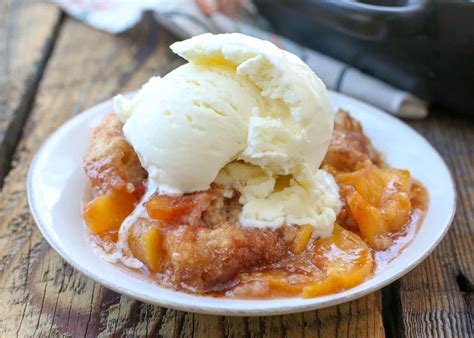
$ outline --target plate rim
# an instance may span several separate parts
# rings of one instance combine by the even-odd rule
[[[146,303],[182,311],[206,314],[233,316],[271,316],[311,311],[348,302],[376,291],[395,281],[410,272],[431,254],[445,236],[453,222],[457,205],[457,192],[454,178],[450,169],[435,147],[422,135],[413,128],[404,122],[376,107],[343,94],[328,90],[331,95],[358,105],[366,106],[377,113],[385,116],[406,128],[423,139],[442,164],[449,177],[449,185],[452,190],[453,196],[451,210],[447,223],[442,231],[428,250],[419,253],[406,268],[373,285],[344,296],[350,289],[331,295],[312,298],[314,299],[329,298],[319,302],[309,303],[303,303],[282,308],[256,309],[239,310],[234,308],[217,306],[211,304],[204,307],[193,304],[179,302],[150,300],[143,294],[128,288],[124,288],[110,280],[103,278],[75,261],[73,256],[63,250],[46,229],[45,220],[41,219],[41,214],[36,208],[33,180],[36,163],[52,140],[66,124],[71,124],[82,115],[94,110],[102,110],[111,103],[111,99],[105,100],[81,112],[67,120],[48,136],[36,152],[29,166],[26,183],[26,189],[29,208],[34,220],[42,235],[53,249],[69,264],[81,273],[106,288]],[[214,297],[204,296],[191,294],[192,296],[205,299]],[[259,300],[264,303],[272,303],[272,299]],[[252,301],[256,300],[237,299],[241,302]],[[343,295],[336,298],[330,298],[335,295]],[[135,91],[125,94],[132,96]],[[180,291],[171,290],[171,292],[184,293]]]

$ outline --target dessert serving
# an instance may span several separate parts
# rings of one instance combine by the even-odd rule
[[[90,233],[90,241],[102,257],[133,270],[166,287],[196,294],[254,299],[291,296],[314,297],[343,291],[364,282],[400,253],[415,235],[427,209],[428,195],[422,184],[416,181],[407,170],[389,168],[364,132],[360,123],[341,109],[334,113],[324,84],[302,60],[270,43],[239,34],[204,35],[171,45],[171,49],[189,62],[161,78],[153,77],[130,99],[118,95],[114,101],[114,109],[93,131],[84,161],[84,168],[92,189],[92,198],[83,205],[83,217]]]

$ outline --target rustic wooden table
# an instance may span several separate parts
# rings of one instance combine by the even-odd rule
[[[206,337],[235,336],[344,337],[387,336],[391,337],[454,336],[474,337],[474,122],[433,111],[428,119],[409,123],[423,134],[440,152],[453,172],[458,187],[458,209],[452,228],[437,249],[421,265],[400,280],[384,289],[352,302],[321,310],[284,316],[247,318],[237,318],[186,313],[144,304],[108,290],[77,272],[67,264],[50,248],[37,229],[29,212],[25,191],[25,181],[30,161],[44,139],[70,117],[117,93],[136,89],[152,75],[166,73],[181,63],[167,48],[173,38],[148,18],[130,32],[117,36],[96,31],[63,15],[56,7],[32,0],[0,0],[0,181],[3,186],[0,199],[0,303],[0,336],[86,336],[107,335],[193,336]]]

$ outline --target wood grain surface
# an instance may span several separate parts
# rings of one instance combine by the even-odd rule
[[[6,173],[9,169],[14,149],[21,135],[22,128],[30,110],[33,99],[45,65],[49,57],[52,46],[56,38],[57,27],[61,19],[61,13],[55,6],[42,4],[34,0],[2,0],[0,4],[0,132],[0,187]]]
[[[384,290],[383,295],[379,292],[349,303],[321,310],[285,316],[244,318],[199,315],[161,308],[136,301],[106,289],[76,271],[62,260],[47,244],[35,226],[28,209],[25,191],[25,183],[28,166],[35,152],[48,135],[70,117],[120,92],[136,89],[151,76],[164,74],[182,63],[167,49],[173,38],[162,30],[148,16],[139,26],[127,33],[114,36],[91,29],[69,18],[59,19],[57,12],[54,20],[52,51],[43,65],[39,86],[34,95],[20,142],[15,148],[14,158],[0,196],[0,302],[0,336],[86,336],[241,337],[326,337],[441,336],[473,336],[473,252],[474,136],[473,123],[439,114],[432,114],[429,119],[414,124],[441,152],[452,169],[459,189],[458,212],[452,229],[440,246],[426,261],[399,282]],[[19,96],[31,89],[24,87]]]
[[[417,122],[412,124],[420,133],[424,135],[441,154],[451,171],[457,187],[457,211],[452,225],[447,235],[434,252],[416,269],[400,280],[399,289],[403,322],[406,333],[413,337],[450,336],[474,337],[474,177],[474,121],[470,121],[438,112],[433,110],[429,119]]]

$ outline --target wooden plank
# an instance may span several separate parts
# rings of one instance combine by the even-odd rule
[[[434,113],[426,120],[421,121],[411,124],[417,129],[436,147],[449,166],[456,182],[458,197],[457,209],[454,221],[448,233],[439,246],[423,263],[400,281],[400,297],[403,318],[404,330],[407,337],[474,337],[474,191],[474,122],[457,116],[443,115]]]
[[[380,294],[376,293],[347,304],[322,310],[299,314],[266,318],[237,318],[199,315],[160,308],[129,299],[104,288],[72,269],[47,245],[37,229],[29,213],[25,193],[25,181],[28,165],[39,146],[49,134],[69,117],[119,92],[135,89],[153,75],[166,73],[180,62],[169,51],[167,47],[171,41],[169,36],[148,19],[131,32],[116,37],[98,32],[70,19],[66,19],[41,83],[33,110],[25,130],[23,139],[16,154],[18,162],[7,178],[0,202],[0,300],[3,305],[0,309],[0,336],[10,336],[17,333],[22,336],[67,334],[72,336],[121,335],[199,336],[281,336],[286,335],[291,337],[336,335],[342,337],[383,337],[381,313]]]
[[[55,34],[61,18],[61,13],[56,7],[36,0],[6,0],[0,2],[0,134],[0,188],[2,185],[3,179],[9,169],[12,155],[21,134],[22,127],[29,111],[43,68],[52,48]]]

